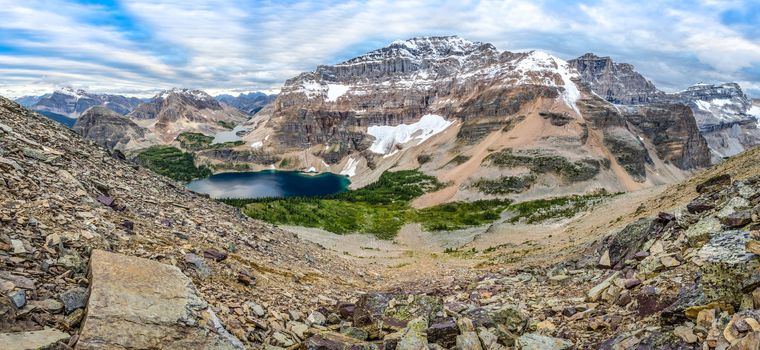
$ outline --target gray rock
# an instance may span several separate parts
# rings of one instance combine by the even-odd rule
[[[69,314],[75,310],[86,306],[88,295],[88,289],[81,287],[76,287],[63,292],[60,296],[61,301],[63,304],[65,313]]]
[[[326,321],[326,317],[321,313],[317,311],[313,311],[315,312],[310,313],[308,317],[307,316],[307,321],[309,324],[316,325],[320,325],[320,326],[324,325]]]
[[[750,239],[750,233],[746,231],[736,230],[731,231],[726,231],[716,232],[711,235],[710,241],[703,246],[698,252],[698,256],[705,261],[709,262],[735,264],[747,262],[755,258],[755,254],[750,253],[745,250],[745,245]]]
[[[517,338],[522,350],[561,350],[570,349],[573,345],[573,343],[567,340],[545,336],[533,333],[523,335]]]
[[[462,350],[482,350],[481,342],[477,333],[473,331],[464,332],[456,338],[456,345],[457,349]]]
[[[195,254],[187,253],[184,258],[187,263],[190,264],[197,274],[199,278],[204,279],[208,278],[212,272],[210,267],[206,263],[203,258]]]
[[[10,298],[16,308],[19,309],[25,306],[27,302],[26,298],[26,294],[24,290],[18,290],[12,294],[11,293]]]

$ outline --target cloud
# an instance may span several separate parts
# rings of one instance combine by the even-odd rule
[[[631,63],[660,86],[669,90],[681,89],[698,81],[739,81],[753,94],[760,95],[760,41],[755,23],[760,9],[752,0],[650,1],[645,4],[619,0],[482,0],[448,1],[414,0],[281,1],[215,0],[184,1],[180,0],[107,2],[48,0],[0,1],[0,94],[13,95],[36,93],[62,84],[99,91],[147,95],[172,86],[200,88],[215,92],[240,92],[278,88],[288,78],[322,64],[332,64],[383,46],[394,40],[426,35],[459,35],[467,39],[489,42],[504,50],[542,49],[569,59],[588,52],[611,56],[617,60]]]

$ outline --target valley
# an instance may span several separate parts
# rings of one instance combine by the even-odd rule
[[[454,36],[430,36],[398,41],[332,65],[321,65],[287,79],[277,95],[255,92],[213,95],[198,89],[171,88],[143,99],[63,87],[49,94],[0,101],[0,348],[91,349],[440,350],[575,349],[757,349],[760,344],[760,106],[737,83],[697,84],[677,92],[664,92],[630,65],[590,53],[568,61],[540,50],[513,52]]]

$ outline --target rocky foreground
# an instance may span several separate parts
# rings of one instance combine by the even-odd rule
[[[640,220],[580,248],[584,252],[552,266],[499,267],[490,269],[441,269],[440,274],[422,274],[393,281],[380,265],[337,254],[301,240],[277,228],[248,219],[235,209],[184,190],[180,185],[132,165],[79,138],[76,134],[7,100],[0,100],[0,291],[0,343],[3,349],[67,348],[88,349],[232,349],[236,348],[371,349],[757,349],[760,345],[760,276],[757,272],[760,249],[760,177],[715,176],[696,186],[698,196],[685,207]],[[758,152],[749,151],[746,161],[753,164]]]

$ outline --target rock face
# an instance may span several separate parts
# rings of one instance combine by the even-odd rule
[[[277,96],[276,94],[270,95],[260,92],[250,92],[252,93],[242,94],[242,93],[237,96],[227,95],[220,95],[215,97],[216,100],[231,107],[233,107],[248,115],[253,115],[257,113],[267,105],[275,100]]]
[[[644,104],[657,100],[665,94],[658,90],[653,83],[634,70],[632,65],[625,63],[614,63],[610,57],[599,57],[590,52],[569,62],[579,73],[582,81],[590,86],[593,91],[609,102],[617,104]]]
[[[78,349],[123,348],[128,349],[147,349],[161,347],[169,349],[232,349],[236,347],[221,335],[215,334],[216,330],[203,324],[202,319],[210,320],[211,316],[202,314],[210,312],[206,303],[199,295],[191,280],[176,267],[159,263],[145,259],[110,253],[100,250],[94,250],[90,259],[91,288],[86,314],[77,346]]]
[[[655,145],[657,154],[660,159],[670,162],[682,169],[690,169],[710,166],[710,151],[707,143],[700,133],[690,108],[680,104],[653,103],[645,106],[640,106],[636,108],[627,108],[626,113],[626,120],[642,131],[645,136]]]
[[[140,105],[127,116],[133,119],[150,126],[151,131],[161,140],[166,143],[171,142],[182,132],[198,132],[206,134],[214,134],[219,131],[226,130],[225,125],[236,125],[246,120],[248,116],[233,108],[221,105],[217,100],[201,90],[173,89],[160,93],[147,102]]]
[[[73,130],[84,138],[92,140],[97,144],[111,150],[115,149],[120,150],[132,149],[140,147],[146,147],[151,144],[156,142],[155,138],[151,138],[147,130],[139,126],[128,118],[104,107],[92,107],[79,117],[73,128]]]
[[[136,108],[142,101],[137,98],[120,96],[122,95],[92,94],[80,89],[76,90],[70,87],[66,87],[55,91],[51,94],[47,94],[33,99],[27,98],[24,100],[28,105],[30,109],[41,111],[45,111],[76,118],[93,106],[102,106],[120,114],[127,114]]]

